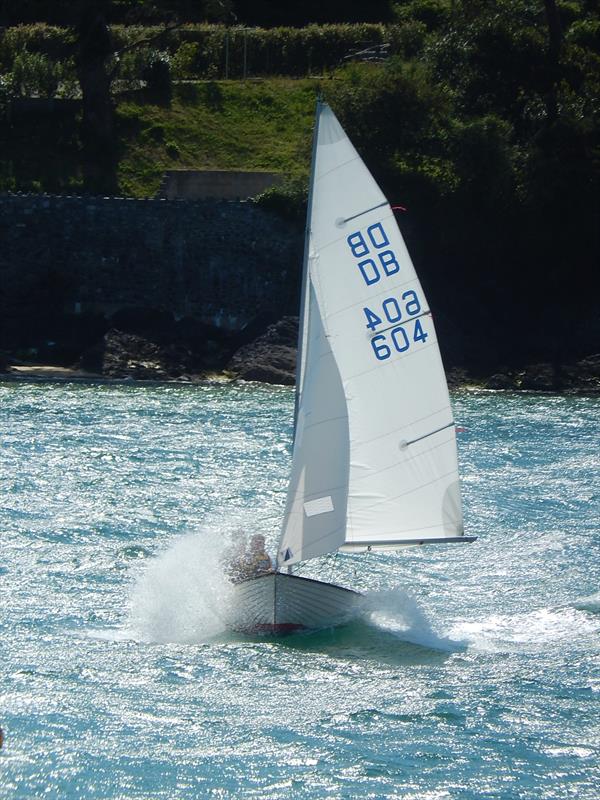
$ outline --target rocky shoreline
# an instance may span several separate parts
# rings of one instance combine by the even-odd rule
[[[92,346],[87,348],[75,362],[70,364],[36,363],[35,359],[21,360],[7,353],[0,354],[0,380],[131,382],[158,383],[170,382],[187,383],[240,380],[292,386],[295,382],[298,317],[287,316],[269,325],[255,337],[251,329],[243,336],[199,328],[193,332],[197,336],[162,336],[152,332],[135,332],[111,328]],[[457,366],[446,371],[451,390],[468,387],[499,391],[509,391],[600,394],[600,353],[573,362],[559,365],[545,362],[498,370],[488,375]]]

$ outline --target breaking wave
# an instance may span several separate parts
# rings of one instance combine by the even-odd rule
[[[585,611],[595,614],[600,614],[600,591],[598,593],[581,598],[579,598],[572,603],[573,607],[578,610]]]
[[[542,608],[510,615],[492,615],[482,620],[472,620],[456,623],[451,629],[450,634],[459,637],[468,643],[469,647],[475,650],[491,652],[537,652],[555,648],[560,643],[581,646],[587,637],[595,638],[600,631],[600,625],[595,617],[578,608],[565,607],[561,608]]]
[[[381,629],[388,631],[404,641],[427,648],[448,652],[463,648],[463,642],[452,639],[435,631],[425,612],[411,595],[399,589],[391,590],[370,592],[366,594],[363,608],[366,620]]]

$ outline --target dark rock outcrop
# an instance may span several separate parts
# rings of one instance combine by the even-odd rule
[[[533,364],[518,372],[507,370],[493,374],[484,383],[484,387],[488,389],[578,393],[600,393],[600,354],[588,356],[576,362],[562,365],[546,363]]]
[[[274,384],[291,385],[295,383],[296,358],[298,330],[298,317],[285,317],[276,323],[268,327],[264,334],[260,336],[253,342],[242,347],[236,352],[227,365],[227,370],[244,380],[265,382]]]
[[[116,312],[107,322],[107,330],[90,346],[85,346],[71,362],[78,368],[111,377],[131,377],[154,380],[177,377],[183,374],[199,374],[208,371],[219,371],[223,369],[239,345],[246,340],[239,333],[220,329],[192,317],[186,317],[176,320],[172,314],[160,310],[131,307]]]
[[[571,391],[600,393],[600,354],[595,354],[587,357],[573,364],[563,368],[562,375],[564,387]]]
[[[469,376],[466,370],[458,367],[454,367],[446,370],[446,377],[449,389],[457,389],[469,383]]]
[[[495,373],[486,380],[483,388],[495,390],[514,390],[518,389],[518,385],[514,375],[505,373]]]
[[[189,372],[190,368],[191,354],[184,347],[173,345],[162,346],[134,334],[126,333],[112,328],[104,337],[102,359],[102,374],[108,377],[122,378],[127,377],[142,380],[164,380],[180,376]]]
[[[524,390],[545,391],[554,391],[560,388],[560,378],[557,370],[554,365],[546,363],[529,365],[525,370],[521,377],[520,388]]]

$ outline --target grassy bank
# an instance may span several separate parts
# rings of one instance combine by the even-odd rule
[[[145,101],[142,93],[132,93],[117,99],[118,150],[117,187],[118,194],[135,197],[155,196],[163,173],[167,169],[218,169],[279,171],[287,175],[307,174],[317,81],[309,79],[300,80],[274,78],[265,80],[195,82],[175,85],[171,103],[169,107]],[[50,113],[46,110],[13,117],[12,123],[0,131],[0,190],[69,193],[82,191],[81,167],[76,104]]]
[[[162,173],[169,169],[215,169],[279,171],[288,175],[308,172],[316,83],[310,80],[269,79],[242,82],[238,81],[202,82],[176,86],[171,108],[139,103],[135,100],[122,100],[118,107],[121,151],[118,170],[119,187],[124,194],[139,197],[153,195],[157,190]]]

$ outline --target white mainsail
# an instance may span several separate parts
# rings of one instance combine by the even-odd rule
[[[308,213],[297,394],[296,425],[291,476],[277,563],[286,566],[333,551],[390,548],[423,542],[457,540],[463,533],[454,420],[432,318],[426,300],[389,204],[328,106],[318,104]]]

